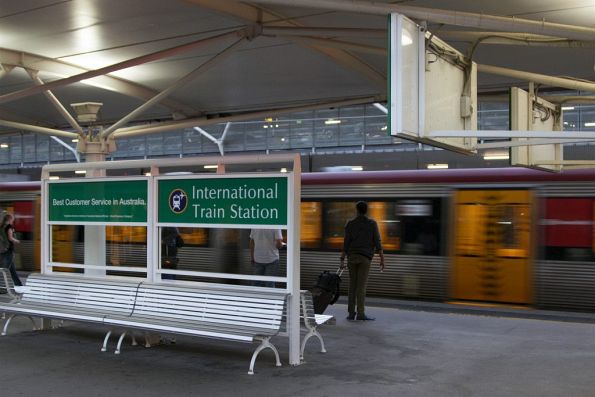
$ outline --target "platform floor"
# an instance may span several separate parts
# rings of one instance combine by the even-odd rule
[[[595,325],[582,322],[519,318],[405,309],[393,307],[371,307],[368,313],[378,319],[373,322],[347,322],[345,304],[336,304],[327,311],[337,316],[337,324],[322,329],[329,353],[320,354],[316,340],[309,341],[305,363],[297,367],[287,366],[287,339],[277,339],[284,367],[275,368],[272,353],[263,351],[258,359],[253,376],[246,374],[254,345],[179,337],[175,344],[164,344],[150,348],[125,346],[121,355],[113,355],[114,340],[109,353],[100,353],[103,332],[99,327],[71,324],[59,329],[33,332],[25,318],[17,319],[8,336],[0,337],[0,396],[75,396],[80,397],[109,396],[115,397],[234,396],[250,397],[331,396],[595,396]]]

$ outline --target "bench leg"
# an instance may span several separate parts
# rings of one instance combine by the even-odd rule
[[[17,316],[17,314],[10,314],[4,325],[2,332],[0,335],[2,336],[6,336],[8,328],[9,325],[13,318]],[[33,325],[32,330],[35,331],[37,330],[37,326],[34,320],[31,316],[26,316],[29,318]]]
[[[1,334],[1,336],[6,336],[8,327],[11,321],[15,316],[15,314],[10,314],[4,325],[3,330]]]
[[[32,329],[34,331],[38,330],[37,324],[36,323],[32,316],[27,316],[30,320],[31,321],[33,326]]]
[[[323,339],[319,332],[314,328],[313,328],[308,331],[308,332],[304,337],[303,341],[302,342],[300,352],[301,350],[300,359],[303,360],[304,358],[304,352],[306,344],[309,338],[313,337],[311,336],[315,336],[319,339],[321,346],[321,351],[322,353],[326,353],[326,351]]]
[[[254,367],[256,359],[259,353],[263,350],[267,348],[272,349],[275,355],[276,361],[276,366],[280,367],[281,363],[277,349],[270,342],[270,336],[265,338],[261,339],[261,344],[257,347],[252,356],[252,357],[248,373],[250,375],[254,375]]]
[[[118,342],[117,347],[114,353],[118,355],[119,353],[120,355],[121,346],[125,336],[126,336],[126,331],[124,331],[119,338]]]
[[[104,339],[103,345],[101,349],[101,352],[106,352],[107,350],[107,344],[112,333],[112,330],[109,330],[106,335]]]

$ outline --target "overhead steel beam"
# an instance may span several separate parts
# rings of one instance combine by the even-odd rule
[[[520,141],[507,141],[489,142],[481,144],[476,144],[476,149],[480,150],[483,149],[508,148],[512,147],[529,146],[533,146],[555,144],[571,144],[578,143],[591,142],[595,141],[595,139],[537,139],[533,138],[535,139]]]
[[[77,131],[81,138],[84,137],[84,132],[82,128],[52,92],[48,90],[48,91],[43,92],[48,99],[54,106],[57,110],[76,131]],[[27,68],[27,72],[32,79],[36,85],[44,85],[44,82],[38,77],[38,72],[29,70]]]
[[[0,120],[0,125],[7,127],[14,128],[20,130],[25,130],[43,134],[53,136],[59,136],[73,139],[79,137],[78,134],[70,132],[53,129],[39,126],[21,123],[5,120]]]
[[[556,77],[535,73],[520,71],[496,66],[481,64],[477,64],[478,72],[498,75],[543,84],[554,87],[560,87],[575,90],[595,92],[595,83],[581,80],[576,80],[565,78]]]
[[[532,34],[497,32],[480,32],[450,31],[444,30],[439,33],[441,39],[453,41],[475,42],[480,40],[482,44],[511,45],[519,46],[542,47],[552,47],[582,49],[591,49],[595,48],[595,41],[582,41]]]
[[[291,36],[292,40],[297,42],[308,43],[323,47],[336,48],[340,49],[373,54],[382,56],[386,56],[388,52],[387,48],[383,47],[379,47],[343,41],[341,40],[335,40],[323,38],[300,36]],[[283,35],[279,35],[276,37],[284,37]]]
[[[213,0],[185,0],[186,2],[195,4],[208,9],[234,17],[246,23],[267,25],[274,24],[274,27],[287,27],[292,28],[299,27],[304,27],[286,16],[248,4],[233,1]],[[309,44],[305,46],[331,58],[340,64],[352,69],[365,76],[384,90],[386,86],[386,77],[370,65],[353,55],[341,49],[329,48]]]
[[[397,4],[384,3],[369,1],[347,0],[255,0],[254,2],[260,4],[266,4],[281,5],[291,7],[298,7],[380,15],[386,15],[393,12],[400,13],[412,18],[424,21],[429,21],[443,24],[509,32],[532,33],[550,36],[589,41],[595,40],[595,28],[570,25],[512,17],[494,16],[494,15],[420,7]]]
[[[50,82],[42,86],[36,86],[6,94],[0,96],[0,103],[4,103],[30,96],[48,90],[100,76],[124,69],[169,57],[190,51],[212,43],[227,40],[234,37],[243,37],[245,34],[243,28],[230,32],[198,40],[185,44],[138,57],[94,70],[88,71]],[[39,69],[32,66],[32,69]]]
[[[171,131],[177,129],[216,124],[216,123],[233,122],[277,115],[308,110],[332,107],[349,106],[359,104],[372,103],[387,100],[383,97],[363,97],[361,98],[349,99],[284,108],[253,112],[229,116],[215,117],[203,117],[173,122],[167,122],[142,126],[129,127],[116,130],[114,134],[116,138],[126,138],[134,136],[158,133]]]
[[[526,138],[567,139],[595,139],[595,132],[585,131],[568,131],[564,132],[560,131],[540,131],[496,130],[465,130],[463,131],[430,131],[426,136],[431,138],[442,137],[461,137],[494,138]],[[526,141],[525,146],[530,146],[530,141]]]
[[[595,96],[565,96],[559,95],[561,96],[555,95],[539,95],[539,97],[544,99],[550,102],[558,104],[590,104],[595,102]]]
[[[291,36],[313,36],[327,38],[345,37],[366,38],[379,38],[386,39],[388,33],[387,29],[346,28],[315,27],[271,26],[267,25],[262,27],[262,35],[268,35]]]
[[[179,79],[172,85],[149,100],[108,128],[101,134],[104,137],[108,137],[116,130],[144,112],[172,93],[175,90],[183,86],[225,59],[243,43],[245,39],[243,37],[234,43],[226,48],[191,72]]]

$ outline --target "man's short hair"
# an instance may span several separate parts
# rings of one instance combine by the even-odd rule
[[[358,214],[364,215],[366,214],[368,209],[368,205],[367,203],[363,201],[360,201],[356,203],[356,207]]]

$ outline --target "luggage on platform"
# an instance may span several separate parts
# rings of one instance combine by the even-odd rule
[[[323,314],[328,306],[334,304],[338,299],[340,295],[340,288],[341,276],[343,272],[343,268],[339,268],[334,274],[328,271],[324,271],[320,274],[316,283],[310,290],[312,294],[315,314]]]

